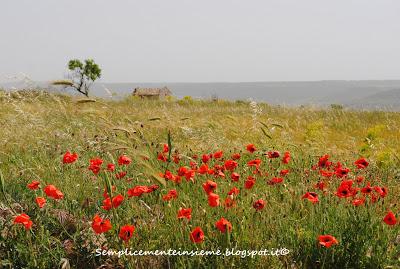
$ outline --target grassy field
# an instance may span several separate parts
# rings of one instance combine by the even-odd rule
[[[204,101],[185,98],[181,100],[147,101],[130,98],[119,101],[97,100],[91,103],[66,96],[31,92],[9,94],[0,91],[0,170],[2,174],[0,209],[0,268],[97,268],[385,268],[400,268],[400,224],[388,225],[383,219],[390,210],[400,219],[400,113],[382,112],[350,111],[337,106],[325,109],[310,107],[292,108],[245,101]],[[260,255],[243,258],[239,255],[225,256],[96,256],[96,249],[121,250],[127,248],[138,250],[219,250],[233,249],[238,250],[289,249],[289,254],[280,256]],[[111,229],[107,229],[107,222],[97,224],[104,228],[101,234],[93,220],[96,214],[111,223]],[[333,235],[332,246],[322,246],[318,240],[321,235]],[[62,163],[66,151],[78,154],[77,161]],[[107,196],[112,200],[120,194],[124,199],[107,210]],[[190,219],[177,217],[179,209],[192,209]],[[189,236],[197,226],[204,232],[204,239]],[[370,164],[365,168],[357,168],[354,162],[364,157]],[[22,212],[31,217],[22,224],[15,221]],[[35,201],[37,197],[45,197],[46,203],[41,209]],[[134,233],[123,233],[125,224],[134,226]],[[39,189],[33,190],[26,186],[34,181],[39,181]],[[205,153],[212,156],[205,167],[202,157]],[[48,185],[54,185],[63,195],[48,190]],[[290,160],[286,164],[282,158],[285,152],[290,152]],[[331,165],[319,160],[328,153]],[[265,153],[273,151],[280,152],[278,159]],[[94,158],[101,158],[103,163],[89,165]],[[260,198],[266,207],[253,207]],[[252,143],[256,150],[250,153],[245,147]],[[229,224],[215,225],[222,218],[228,220]],[[262,160],[258,166],[251,165],[251,160]],[[240,193],[228,194],[235,186]],[[107,164],[115,164],[115,170],[107,169]],[[231,179],[233,172],[240,176],[238,180]],[[308,191],[312,193],[310,199],[303,198]],[[215,195],[219,196],[219,204],[215,203]],[[213,181],[218,187],[210,190]]]

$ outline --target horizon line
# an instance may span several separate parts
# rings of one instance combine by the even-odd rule
[[[376,81],[374,82],[383,81],[400,81],[400,78],[396,79],[335,79],[313,80],[265,80],[243,81],[172,81],[166,82],[168,81],[145,82],[147,81],[142,82],[126,81],[122,82],[110,81],[99,81],[94,83],[135,83],[152,84],[185,83],[201,84],[214,83],[228,83],[232,84],[239,83],[284,83],[291,82],[289,83],[302,82],[361,82]]]
[[[164,81],[149,82],[143,81],[145,82],[125,81],[95,81],[94,83],[102,83],[113,84],[111,83],[120,84],[131,84],[135,83],[142,84],[207,84],[211,83],[222,84],[229,84],[252,83],[295,83],[318,82],[374,82],[387,81],[400,82],[400,78],[396,79],[334,79],[312,80],[266,80],[244,81],[168,81],[170,82]],[[32,80],[32,82],[41,83],[54,81],[56,80]],[[23,81],[21,80],[0,81],[0,83],[13,83]]]

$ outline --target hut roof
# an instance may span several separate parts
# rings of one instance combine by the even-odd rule
[[[134,95],[145,96],[154,96],[162,94],[169,95],[171,94],[171,91],[166,87],[162,87],[164,88],[135,88],[133,93]]]

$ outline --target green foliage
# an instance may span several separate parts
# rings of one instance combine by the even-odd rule
[[[379,138],[385,130],[386,128],[386,126],[381,124],[378,124],[368,129],[367,134],[367,138],[372,141],[373,141]]]
[[[336,110],[342,110],[344,108],[343,105],[339,104],[332,104],[330,105],[331,109]]]
[[[171,102],[175,101],[176,99],[174,96],[170,95],[168,96],[166,96],[165,99],[166,101]]]
[[[194,99],[190,96],[185,96],[180,100],[184,103],[193,103],[194,101]]]
[[[322,120],[318,120],[318,121],[313,122],[307,126],[306,133],[306,137],[305,135],[306,140],[315,141],[321,141],[323,138],[324,132],[323,134],[324,123]]]
[[[84,68],[83,64],[80,60],[76,59],[72,59],[74,60],[70,60],[68,64],[68,68],[72,71],[75,71],[73,70],[78,69],[83,70]]]
[[[393,152],[392,152],[388,150],[384,150],[379,152],[378,153],[376,159],[378,167],[384,168],[393,165]]]
[[[249,105],[250,102],[249,101],[241,100],[235,100],[235,103],[239,105]]]
[[[96,80],[101,77],[101,70],[99,66],[95,63],[93,59],[86,59],[83,64],[79,59],[74,59],[69,61],[68,66],[69,70],[73,73],[71,75],[73,83],[72,87],[76,89],[79,92],[83,94],[88,97],[89,95],[90,84]]]

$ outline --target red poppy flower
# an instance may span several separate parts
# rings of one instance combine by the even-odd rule
[[[365,178],[363,177],[365,176],[357,176],[356,179],[357,183],[359,183],[363,182]]]
[[[231,177],[232,181],[237,182],[239,180],[240,176],[238,173],[234,172],[231,174]]]
[[[47,185],[44,189],[44,191],[48,197],[50,197],[57,200],[59,199],[63,199],[64,196],[62,192],[59,190],[53,185]]]
[[[224,166],[217,164],[214,165],[214,170],[217,171],[224,171],[225,170]]]
[[[198,170],[199,175],[200,174],[204,174],[208,173],[209,168],[207,164],[202,164]]]
[[[287,169],[283,170],[281,170],[280,173],[281,176],[286,176],[289,172],[289,170]]]
[[[254,185],[256,181],[254,177],[249,176],[245,182],[245,188],[247,189],[251,189]]]
[[[174,175],[173,182],[175,182],[176,184],[180,184],[182,180],[182,177],[177,175],[175,177]]]
[[[111,200],[110,198],[105,198],[107,199],[103,200],[103,204],[102,208],[106,210],[107,210],[107,211],[112,209],[112,205]]]
[[[174,154],[173,157],[173,162],[177,164],[179,164],[179,163],[181,159],[181,158],[178,154]]]
[[[329,155],[325,155],[319,158],[318,166],[321,168],[328,168],[330,167],[332,163],[329,160],[330,155],[329,157]]]
[[[71,154],[68,150],[64,155],[63,158],[63,163],[65,164],[69,164],[75,162],[77,160],[78,156],[76,153]]]
[[[191,218],[192,209],[190,208],[181,208],[180,210],[179,208],[178,215],[178,219],[181,219],[186,218],[188,220],[192,219]]]
[[[317,193],[313,192],[308,192],[302,196],[303,199],[307,199],[308,200],[314,204],[319,202],[318,195]]]
[[[115,165],[111,163],[107,164],[107,170],[111,172],[113,172],[115,169]]]
[[[267,151],[268,158],[278,158],[280,157],[280,153],[277,151],[269,151],[268,153]]]
[[[195,243],[200,243],[204,241],[204,234],[203,230],[199,227],[197,227],[193,230],[192,231],[190,235],[190,240]]]
[[[193,161],[190,161],[190,164],[189,162],[191,169],[196,170],[197,170],[197,163]]]
[[[148,186],[141,186],[144,187],[144,193],[150,193],[158,189],[160,187],[157,185],[152,185]]]
[[[386,197],[386,196],[388,192],[386,187],[383,187],[375,186],[374,189],[380,196],[382,198]]]
[[[42,208],[44,207],[46,203],[46,199],[42,197],[36,197],[35,202],[36,200],[37,205],[41,208]]]
[[[132,225],[125,225],[120,228],[119,236],[123,241],[128,242],[132,237],[135,230],[135,227]]]
[[[103,160],[99,158],[93,158],[95,159],[90,159],[89,161],[91,165],[97,165],[99,166],[103,164]]]
[[[233,207],[236,204],[234,200],[229,197],[227,197],[224,202],[224,207],[229,208]]]
[[[134,188],[128,189],[127,193],[128,195],[128,197],[136,196],[137,197],[141,196],[143,193],[147,193],[149,192],[149,188],[146,186],[135,186]]]
[[[215,159],[218,159],[222,157],[223,155],[223,151],[218,151],[214,153],[213,156]]]
[[[204,191],[208,194],[209,194],[217,189],[217,183],[214,182],[210,180],[207,180],[206,182],[202,184]]]
[[[96,175],[100,172],[101,166],[103,162],[103,160],[99,158],[95,158],[90,160],[90,164],[88,169],[90,170]]]
[[[234,187],[228,192],[228,195],[238,195],[240,191],[238,188]]]
[[[368,195],[368,194],[372,193],[373,189],[370,185],[369,181],[367,184],[367,186],[366,186],[361,189],[361,192]]]
[[[341,198],[345,198],[349,197],[354,196],[357,194],[357,189],[353,188],[352,189],[353,181],[351,180],[343,180],[337,190],[336,195]]]
[[[367,162],[365,158],[361,158],[355,161],[355,165],[356,165],[358,169],[363,169],[367,168],[369,164],[368,161]]]
[[[193,181],[194,183],[194,178],[196,173],[195,170],[191,169],[193,170],[189,170],[185,175],[186,180],[189,181]]]
[[[159,187],[159,185],[153,184],[155,185],[151,185],[147,187],[147,193],[150,193],[158,189]]]
[[[173,199],[176,199],[178,196],[178,194],[176,190],[171,190],[165,195],[164,195],[162,199],[165,201],[169,201]]]
[[[40,182],[38,181],[32,181],[31,183],[27,185],[28,188],[32,190],[37,190],[39,188]]]
[[[348,168],[344,168],[340,167],[336,169],[335,172],[335,173],[338,178],[342,178],[347,176],[350,171],[350,169]]]
[[[256,166],[254,167],[259,167],[262,161],[259,159],[255,159],[253,160],[252,160],[247,163],[249,167]]]
[[[206,164],[206,162],[207,164],[210,159],[211,158],[210,155],[205,154],[203,155],[202,156],[202,162]]]
[[[273,178],[266,183],[269,185],[274,185],[279,184],[283,182],[283,178],[280,178],[276,177],[274,178]]]
[[[242,156],[238,153],[234,153],[231,158],[234,160],[239,160],[241,157]]]
[[[334,172],[329,171],[325,170],[320,170],[319,173],[324,177],[329,178],[333,176]]]
[[[258,211],[262,210],[265,207],[266,203],[263,199],[260,199],[258,200],[253,203],[253,207]]]
[[[90,170],[96,175],[100,172],[101,168],[100,166],[92,165],[90,165],[88,169]]]
[[[163,153],[168,153],[169,152],[169,148],[168,144],[164,144],[163,147]]]
[[[112,198],[112,206],[115,208],[119,207],[124,200],[124,196],[120,194],[116,195],[116,196]]]
[[[172,174],[173,173],[167,170],[165,174],[163,176],[161,173],[161,176],[165,178],[167,180],[175,181],[175,178],[176,176]]]
[[[255,146],[253,145],[255,144],[249,144],[246,146],[246,150],[251,153],[254,153],[256,150]]]
[[[219,200],[219,195],[212,193],[211,192],[208,196],[208,203],[211,207],[215,207],[219,206],[220,201]]]
[[[25,229],[28,230],[32,228],[33,222],[31,221],[29,216],[23,213],[15,217],[14,222],[14,224],[20,224],[24,225]]]
[[[157,157],[157,159],[163,162],[166,162],[167,161],[167,157],[162,153],[159,153]]]
[[[357,207],[358,206],[360,206],[364,204],[365,203],[365,199],[354,199],[352,202],[353,205]]]
[[[346,198],[354,195],[353,194],[353,193],[348,187],[344,186],[339,186],[339,188],[337,190],[336,195],[341,198]]]
[[[229,221],[222,217],[222,218],[215,223],[216,228],[222,233],[226,233],[227,229],[230,233],[232,230],[232,225]]]
[[[174,178],[174,175],[168,170],[164,173],[166,174],[162,174],[162,173],[159,175],[167,180],[172,180],[173,182]]]
[[[183,176],[187,173],[188,169],[188,168],[183,166],[181,167],[177,170],[177,174],[180,176]]]
[[[336,238],[331,235],[320,235],[318,238],[319,244],[324,247],[329,248],[333,245],[338,244],[338,242]]]
[[[213,168],[213,172],[214,170],[213,174],[214,174],[218,173],[216,172],[223,169],[221,165],[217,164],[215,164]]]
[[[218,151],[213,154],[213,158],[217,159],[222,158],[222,155],[224,154],[221,149],[220,151]]]
[[[324,191],[326,188],[326,183],[322,181],[319,182],[314,185],[314,188]]]
[[[132,161],[128,156],[122,155],[118,158],[118,164],[121,165],[129,165]]]
[[[347,176],[350,171],[350,169],[348,168],[344,168],[340,162],[338,162],[335,168],[335,173],[338,178],[342,178]]]
[[[288,151],[287,150],[284,154],[283,158],[282,159],[282,163],[287,164],[289,163],[291,156],[290,152]]]
[[[231,160],[227,160],[226,162],[225,160],[224,168],[229,171],[233,171],[238,165],[239,164],[235,161]]]
[[[383,220],[387,225],[391,225],[392,226],[396,224],[397,222],[397,220],[393,212],[391,211],[389,211],[386,216],[385,216]]]
[[[374,203],[378,200],[379,196],[377,196],[373,193],[369,196],[370,198],[371,203]]]
[[[218,171],[215,175],[222,178],[225,178],[225,174],[221,171]]]
[[[119,172],[115,175],[116,179],[120,179],[124,178],[127,174],[127,172],[126,171],[122,171],[120,172]]]
[[[103,219],[96,214],[93,219],[92,223],[92,227],[95,232],[95,233],[99,234],[104,233],[110,230],[112,227],[110,220],[106,219]]]

